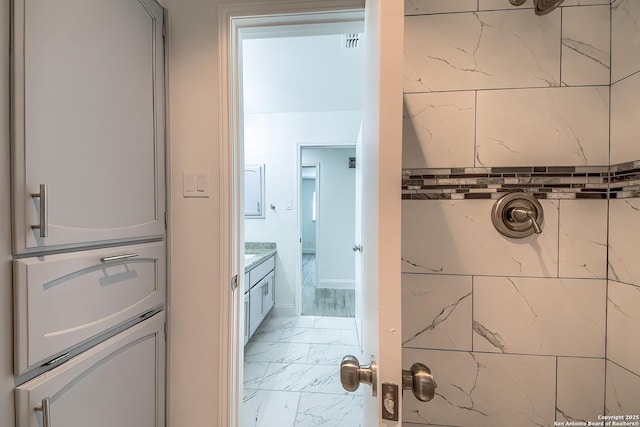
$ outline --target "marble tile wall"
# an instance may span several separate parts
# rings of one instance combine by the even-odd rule
[[[417,360],[430,366],[439,384],[434,400],[424,404],[405,394],[403,418],[406,426],[554,426],[562,423],[597,421],[599,415],[640,414],[640,343],[640,269],[637,262],[640,228],[639,142],[640,124],[640,41],[640,1],[565,0],[561,8],[543,17],[535,17],[530,0],[521,7],[511,6],[508,0],[406,0],[404,85],[403,168],[413,170],[403,178],[402,284],[403,302],[403,364],[406,370]],[[528,182],[550,179],[537,169],[599,167],[609,171],[596,177],[585,175],[584,184],[553,181],[558,187],[539,191],[559,195],[541,199],[545,214],[544,233],[515,241],[497,234],[489,218],[494,201],[517,175],[492,176],[502,168],[534,168]],[[575,187],[563,190],[561,184],[596,188],[602,197],[577,200]]]
[[[609,206],[608,292],[607,335],[606,414],[638,414],[640,410],[640,365],[637,356],[640,352],[640,270],[637,259],[639,246],[637,237],[640,233],[640,199],[632,180],[625,183],[629,186],[623,194],[631,198],[611,200]],[[638,101],[640,94],[640,2],[633,0],[613,0],[611,6],[612,85],[611,90],[611,164],[640,160],[640,105]],[[619,184],[613,180],[611,186]]]

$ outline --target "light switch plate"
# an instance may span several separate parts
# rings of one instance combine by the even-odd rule
[[[208,170],[185,170],[183,177],[183,197],[187,198],[206,198],[210,197],[209,172]]]

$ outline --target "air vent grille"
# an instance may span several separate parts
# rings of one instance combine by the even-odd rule
[[[360,34],[358,33],[348,33],[350,34],[345,34],[344,39],[344,47],[347,49],[353,49],[358,47],[360,42]]]

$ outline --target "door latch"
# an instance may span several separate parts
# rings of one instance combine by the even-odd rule
[[[398,421],[398,385],[393,383],[382,383],[382,419],[387,420]]]

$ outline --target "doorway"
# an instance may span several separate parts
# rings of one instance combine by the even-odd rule
[[[354,20],[347,26],[335,23],[311,24],[298,27],[294,33],[277,34],[277,30],[246,34],[239,44],[241,57],[239,73],[242,82],[240,110],[243,184],[237,198],[244,201],[244,218],[240,223],[243,250],[240,257],[244,265],[244,313],[240,315],[244,329],[242,398],[239,423],[240,427],[269,426],[288,427],[321,424],[348,427],[361,425],[363,396],[347,394],[340,384],[338,367],[344,354],[361,355],[353,308],[354,265],[352,261],[350,274],[325,275],[325,266],[337,265],[325,248],[324,230],[347,240],[347,256],[353,258],[354,221],[355,213],[338,215],[331,213],[324,222],[325,208],[344,208],[345,198],[353,205],[355,183],[351,177],[350,192],[345,195],[340,186],[344,186],[343,170],[353,177],[355,171],[350,166],[362,121],[363,95],[360,76],[363,71],[363,54],[354,41],[362,31],[362,21]],[[313,167],[311,199],[311,213],[315,194],[315,242],[312,247],[319,257],[313,277],[314,289],[318,288],[325,294],[351,294],[351,307],[347,312],[345,304],[332,303],[333,315],[303,311],[301,295],[303,280],[301,254],[300,214],[303,210],[301,168],[302,163]],[[351,231],[331,231],[336,225],[345,227]],[[336,221],[336,217],[349,217],[347,223]],[[338,305],[346,317],[336,317]]]
[[[356,159],[355,146],[300,146],[300,193],[301,275],[301,315],[344,317],[355,317],[355,255],[353,249],[355,241],[356,213],[355,209],[356,191],[355,175]]]

